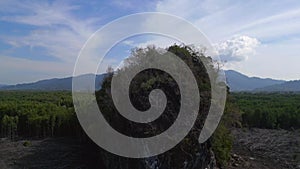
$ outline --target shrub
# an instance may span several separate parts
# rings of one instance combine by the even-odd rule
[[[230,158],[230,154],[232,147],[233,139],[231,135],[229,130],[227,129],[223,123],[220,123],[218,127],[213,135],[212,140],[212,148],[215,154],[217,162],[220,167],[226,167]]]
[[[28,147],[31,146],[31,142],[29,141],[24,141],[23,144],[24,147]]]

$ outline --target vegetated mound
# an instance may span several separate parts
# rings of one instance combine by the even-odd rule
[[[199,145],[198,138],[208,112],[210,104],[210,83],[208,75],[204,66],[200,59],[207,60],[207,63],[213,64],[210,58],[205,57],[203,53],[193,51],[190,47],[174,45],[166,50],[176,55],[184,61],[191,69],[195,77],[198,84],[201,98],[199,114],[194,127],[188,135],[179,144],[169,151],[157,156],[143,159],[130,159],[112,155],[102,151],[101,157],[104,162],[106,168],[115,169],[119,167],[115,162],[117,161],[122,164],[127,164],[121,166],[125,169],[134,168],[138,169],[151,168],[159,168],[163,169],[172,168],[198,169],[211,168],[215,167],[215,165],[211,150],[210,141]],[[163,132],[171,126],[179,113],[180,105],[180,91],[178,85],[170,75],[162,71],[155,69],[148,69],[135,76],[130,85],[130,97],[132,104],[136,109],[144,111],[150,108],[149,99],[149,93],[154,89],[159,89],[163,90],[167,98],[167,105],[164,112],[159,118],[152,122],[144,124],[132,122],[120,115],[116,109],[112,100],[110,91],[112,75],[104,80],[101,90],[96,93],[97,98],[100,110],[106,110],[102,112],[106,119],[112,127],[123,134],[135,137],[149,137],[154,136]],[[158,55],[164,58],[164,54],[154,47],[150,47],[143,49],[136,49],[127,62],[135,64],[130,64],[126,69],[134,68],[134,65],[143,62],[143,57],[154,55]]]

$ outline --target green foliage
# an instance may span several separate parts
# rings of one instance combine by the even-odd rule
[[[29,141],[24,141],[23,144],[24,147],[28,147],[31,146],[31,142]]]
[[[17,136],[30,137],[40,137],[70,135],[74,135],[81,131],[76,116],[73,106],[72,100],[72,96],[70,92],[36,92],[14,91],[4,91],[0,93],[0,127],[1,129],[0,136],[4,137],[8,137],[12,138]]]
[[[243,112],[242,117],[244,126],[253,127],[274,129],[278,128],[287,129],[292,129],[290,128],[299,129],[300,127],[300,94],[292,94],[287,93],[283,94],[279,93],[232,93],[236,103]]]
[[[13,140],[16,135],[18,122],[19,120],[18,116],[12,116],[4,115],[4,117],[3,117],[1,122],[2,126],[2,132],[6,134],[5,135],[9,136]]]
[[[126,119],[118,113],[111,98],[110,87],[112,77],[108,76],[104,81],[101,90],[96,93],[98,105],[107,121],[118,131],[133,137],[142,137],[142,138],[155,136],[168,129],[173,124],[177,117],[180,110],[180,91],[177,83],[170,75],[165,72],[153,69],[149,69],[141,72],[133,78],[129,87],[130,91],[130,100],[133,106],[139,110],[144,111],[150,108],[149,99],[149,93],[154,89],[161,89],[166,96],[168,101],[165,110],[161,116],[153,122],[147,124],[135,123]],[[202,168],[208,160],[211,148],[210,145],[210,141],[199,145],[198,138],[209,110],[211,94],[210,80],[208,75],[207,70],[202,61],[207,62],[208,68],[217,77],[217,71],[213,67],[213,63],[211,58],[205,56],[201,53],[192,50],[191,47],[180,45],[182,46],[174,45],[166,49],[170,52],[182,59],[191,70],[195,77],[199,88],[201,100],[197,119],[193,128],[184,139],[179,144],[169,151],[157,157],[160,164],[161,168],[183,168],[183,164],[186,165],[184,168]],[[128,67],[123,68],[127,70],[133,68],[143,62],[143,58],[148,56],[157,55],[161,57],[165,55],[158,52],[155,48],[149,47],[145,49],[138,49],[134,50],[132,55],[124,64]],[[219,151],[228,153],[227,149],[223,151],[221,146],[217,145]],[[122,73],[123,69],[116,72],[116,76]],[[168,66],[177,66],[171,62],[170,62]],[[188,98],[192,100],[196,98],[190,97]],[[222,138],[226,136],[218,136],[218,138]],[[116,159],[116,161],[120,161],[123,159]],[[127,162],[128,166],[132,165]],[[202,160],[202,164],[198,162]],[[166,164],[168,166],[161,167]]]
[[[233,139],[229,131],[226,126],[222,123],[221,122],[213,135],[212,140],[212,148],[215,154],[217,162],[220,166],[225,167],[230,159],[230,154],[232,147]]]
[[[232,147],[233,141],[233,137],[231,134],[229,129],[233,127],[242,127],[241,122],[241,116],[240,111],[234,102],[233,98],[232,98],[231,94],[228,94],[225,108],[223,116],[219,125],[213,135],[211,141],[212,139],[212,148],[215,154],[218,165],[223,168],[223,167],[226,168],[229,160],[230,160],[230,155]]]

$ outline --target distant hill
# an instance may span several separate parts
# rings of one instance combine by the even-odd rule
[[[6,86],[8,85],[0,84],[0,88]]]
[[[72,77],[66,77],[68,78],[63,78],[59,79],[57,78],[45,80],[43,80],[32,83],[21,84],[4,86],[0,87],[0,90],[31,90],[50,91],[63,91],[61,90],[71,91],[72,89]],[[75,76],[75,80],[78,80],[86,82],[89,78],[90,79],[94,78],[95,75],[91,74],[85,74],[87,75],[83,75],[76,77]],[[95,84],[98,84],[94,87],[97,89],[100,89],[102,81],[105,76],[105,74],[101,74],[103,75],[97,75],[95,80]],[[79,86],[77,90],[88,90],[91,88],[86,84],[84,83],[80,86]]]
[[[273,85],[281,84],[285,82],[286,81],[280,80],[276,80],[268,78],[264,79],[264,78],[253,77],[249,77],[236,71],[232,70],[229,70],[225,71],[227,82],[229,86],[231,91],[250,91],[254,90],[258,88],[262,88]]]
[[[300,81],[291,81],[287,82],[282,80],[276,80],[268,78],[266,79],[255,77],[249,77],[236,71],[232,70],[227,70],[229,71],[225,71],[227,82],[230,88],[230,91],[235,92],[243,91],[254,92],[284,92],[293,91],[300,92]],[[38,81],[33,83],[20,84],[14,85],[8,85],[0,86],[0,90],[30,90],[53,91],[57,91],[61,90],[72,91],[72,77],[68,77],[66,78],[60,78],[62,79],[57,78],[45,80]],[[82,82],[86,82],[94,78],[95,75],[91,74],[82,75],[74,78],[74,80]],[[95,87],[96,89],[100,89],[103,79],[107,75],[103,74],[101,75],[97,75],[95,81],[96,86]],[[95,84],[89,84],[83,83],[75,90],[91,90],[91,85]]]
[[[256,89],[255,91],[258,92],[300,92],[300,80],[295,80],[297,81],[290,81],[280,84],[273,85],[261,88]]]

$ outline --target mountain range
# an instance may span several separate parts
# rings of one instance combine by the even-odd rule
[[[71,91],[72,89],[72,77],[69,77],[65,78],[56,78],[38,81],[37,82],[20,84],[14,85],[10,85],[0,86],[0,90],[27,90],[48,91]],[[103,79],[105,76],[105,74],[98,75],[90,74],[84,74],[86,75],[81,75],[74,78],[74,80],[84,82],[90,81],[91,79],[95,78],[95,90],[100,89]],[[81,83],[77,88],[76,90],[92,90],[90,85],[85,83]]]
[[[230,88],[230,91],[235,92],[240,92],[244,91],[251,92],[300,92],[300,80],[296,81],[292,81],[276,80],[268,78],[250,77],[236,71],[232,70],[225,71],[227,84]],[[14,85],[0,85],[0,90],[30,90],[53,91],[61,90],[72,91],[72,77],[65,78],[58,78],[43,80],[31,83],[20,84]],[[101,84],[105,75],[105,74],[100,75],[96,75],[90,74],[82,75],[74,78],[75,81],[83,81],[85,82],[95,78],[95,86],[96,90],[101,88]],[[88,84],[83,83],[77,86],[76,90],[92,90],[92,86]]]
[[[0,88],[5,86],[7,85],[1,84],[0,83]]]
[[[250,77],[233,70],[228,70],[226,71],[225,71],[227,83],[230,88],[231,91],[254,91],[257,89],[262,89],[269,86],[278,85],[284,84],[286,81],[280,80],[276,80],[268,78]]]
[[[296,80],[294,81],[289,81],[282,84],[276,84],[269,86],[268,86],[261,88],[255,89],[255,92],[300,92],[300,80]]]

